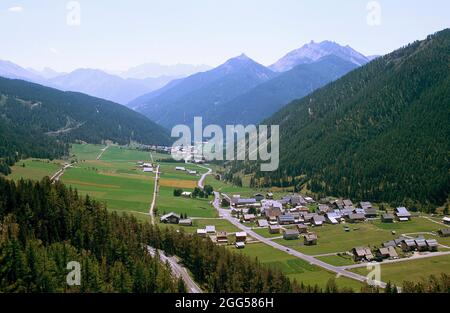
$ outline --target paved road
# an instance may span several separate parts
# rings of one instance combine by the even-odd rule
[[[72,163],[68,163],[63,166],[64,167],[60,169],[49,179],[53,182],[59,181],[62,176],[67,168],[69,168],[73,166],[76,162]]]
[[[160,170],[160,165],[158,164],[155,175],[154,189],[152,201],[150,206],[149,213],[151,221],[151,224],[154,224],[154,209],[156,202],[157,193],[158,187],[158,182],[160,173],[159,168]]]
[[[101,151],[97,157],[96,156],[96,160],[100,160],[100,159],[105,151],[109,148],[109,146],[108,144],[105,148],[101,149]]]
[[[317,259],[312,256],[306,255],[300,252],[284,246],[268,239],[256,233],[250,228],[246,226],[241,224],[238,220],[232,217],[229,211],[220,207],[219,193],[214,191],[215,197],[213,203],[214,207],[219,211],[219,215],[231,223],[238,228],[247,233],[247,234],[261,242],[266,244],[291,255],[306,261],[311,264],[318,266],[327,270],[335,273],[339,276],[342,276],[357,280],[361,282],[366,282],[367,278],[361,275],[347,271],[345,269],[331,265]],[[379,282],[379,286],[383,288],[387,285],[383,282]]]
[[[212,169],[202,166],[197,164],[198,168],[199,167],[207,170],[207,172],[201,175],[201,177],[198,182],[198,187],[202,189],[204,188],[204,181],[206,178],[206,176],[210,175],[212,173]]]
[[[164,251],[158,250],[161,262],[166,263],[167,261],[170,265],[173,274],[178,278],[182,278],[186,285],[189,293],[200,293],[204,292],[201,289],[192,278],[187,271],[185,267],[181,266],[178,262],[177,258],[175,256],[169,257],[165,255]],[[156,253],[156,249],[155,249],[147,245],[148,252],[154,257]]]

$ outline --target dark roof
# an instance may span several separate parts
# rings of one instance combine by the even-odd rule
[[[353,214],[349,214],[349,219],[356,220],[361,220],[365,219],[365,218],[364,214],[356,213],[351,213]]]
[[[285,229],[284,232],[285,235],[299,235],[299,231],[296,229]]]
[[[382,213],[382,218],[385,219],[394,219],[394,215],[390,213],[384,213],[383,215]]]

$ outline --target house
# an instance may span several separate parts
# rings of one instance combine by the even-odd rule
[[[320,215],[324,215],[330,211],[330,207],[329,209],[328,205],[324,204],[319,204],[317,209],[317,213],[322,214]]]
[[[256,194],[253,196],[255,200],[259,202],[263,200],[264,199],[264,195],[263,195],[259,193],[257,194]]]
[[[235,245],[236,248],[239,249],[244,249],[245,247],[245,242],[236,242]]]
[[[193,170],[189,170],[188,173],[188,174],[193,175],[197,175],[197,171]]]
[[[295,208],[297,212],[302,213],[309,213],[309,208],[305,206],[299,206]]]
[[[281,209],[277,207],[278,208],[271,207],[273,208],[271,208],[264,210],[264,214],[269,221],[277,221],[279,216],[283,215]]]
[[[256,218],[257,217],[253,214],[244,214],[244,221],[247,222],[254,222]]]
[[[285,225],[294,224],[295,222],[295,217],[290,214],[284,214],[286,215],[282,215],[278,216],[278,223],[281,225]]]
[[[281,211],[283,208],[282,204],[278,201],[274,200],[262,200],[261,203],[262,208],[261,209],[262,212],[266,212],[264,211],[267,210],[271,208],[277,208]]]
[[[360,207],[365,210],[370,209],[372,209],[373,208],[371,203],[369,202],[365,202],[361,201],[360,203]]]
[[[299,231],[300,234],[303,234],[308,232],[307,229],[308,229],[307,225],[301,224],[297,224],[297,226],[296,226],[298,231]]]
[[[178,224],[180,220],[180,215],[177,214],[173,212],[166,214],[160,217],[160,222],[170,224]]]
[[[414,251],[416,248],[416,243],[414,239],[404,239],[401,244],[402,250],[405,252]]]
[[[269,225],[267,221],[268,220],[263,219],[259,219],[258,221],[257,219],[257,225],[260,227],[268,227]]]
[[[363,209],[365,217],[370,218],[378,217],[377,216],[377,212],[375,208],[370,207],[370,208]]]
[[[178,224],[182,226],[192,226],[192,220],[190,219],[180,219]]]
[[[314,216],[319,215],[316,213],[305,213],[301,216],[303,216],[304,222],[309,223],[311,223]]]
[[[272,234],[276,234],[280,233],[281,229],[281,226],[279,225],[269,225],[269,233]]]
[[[272,192],[268,192],[266,195],[266,199],[273,199],[274,196]]]
[[[341,215],[337,213],[333,212],[329,212],[325,214],[326,219],[326,223],[327,222],[334,225],[339,224],[340,218],[341,220]]]
[[[314,233],[306,233],[308,234],[304,234],[304,245],[310,246],[313,245],[317,245],[317,235]]]
[[[418,251],[427,251],[428,249],[428,247],[425,239],[423,238],[417,238],[416,240],[415,238],[415,243]]]
[[[153,172],[153,168],[151,167],[144,167],[142,170],[144,173]]]
[[[382,245],[382,246],[386,248],[389,247],[394,247],[394,249],[397,245],[395,241],[394,240],[390,240],[390,241],[383,242]]]
[[[243,242],[245,243],[246,241],[247,233],[245,232],[238,232],[235,234],[236,240],[236,242]]]
[[[175,170],[178,171],[186,171],[185,167],[176,167]]]
[[[362,261],[367,260],[365,261],[370,261],[374,259],[374,257],[369,247],[357,247],[352,249],[352,252],[354,256],[355,261]]]
[[[315,215],[317,216],[313,216],[312,220],[312,224],[315,226],[322,226],[325,221],[325,217],[322,215]]]
[[[411,215],[409,211],[404,207],[397,207],[395,211],[395,214],[398,220],[403,222],[404,221],[408,221],[411,219]]]
[[[290,203],[292,206],[296,206],[303,205],[307,204],[307,201],[301,196],[297,194],[293,194],[290,199]]]
[[[217,232],[216,238],[216,242],[219,243],[226,243],[224,244],[228,243],[228,241],[227,232],[222,231],[218,231],[220,232]]]
[[[361,222],[365,220],[365,215],[360,213],[350,213],[346,219],[347,221],[352,223]]]
[[[428,250],[434,252],[438,250],[438,247],[439,245],[436,239],[430,239],[426,240],[426,245],[427,243]]]
[[[391,259],[398,258],[398,255],[394,247],[393,246],[389,246],[387,247],[383,247],[378,249],[377,253],[377,257],[378,256],[382,258],[387,258]]]
[[[438,231],[439,236],[444,237],[450,237],[450,228],[445,228],[447,229],[442,229]]]
[[[182,191],[181,196],[188,198],[190,198],[192,194],[192,192],[185,192],[187,191],[183,192]]]
[[[210,234],[215,234],[216,232],[215,226],[213,225],[209,225],[205,227],[207,233]]]
[[[349,199],[345,199],[342,201],[345,208],[345,206],[349,207],[353,207],[353,204],[351,200]]]
[[[446,224],[450,224],[450,217],[444,217],[442,220],[442,222]]]
[[[342,200],[338,199],[339,200],[336,200],[332,202],[331,202],[334,208],[340,210],[344,209],[344,204]]]
[[[394,215],[390,213],[383,213],[381,217],[381,221],[384,223],[393,223],[394,219]]]
[[[255,204],[257,203],[256,199],[252,198],[242,198],[233,196],[233,197],[231,200],[231,205],[235,207],[243,207]]]
[[[197,233],[198,236],[203,238],[206,237],[207,234],[206,229],[197,229],[196,233]]]
[[[304,197],[305,201],[308,203],[315,203],[314,199],[311,197]]]
[[[294,240],[298,239],[299,235],[299,231],[296,229],[285,229],[283,232],[283,238],[286,240]]]

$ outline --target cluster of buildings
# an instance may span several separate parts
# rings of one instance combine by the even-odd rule
[[[170,224],[177,224],[181,226],[192,226],[192,220],[188,218],[182,219],[180,215],[173,212],[168,213],[160,217],[160,221],[161,223]]]
[[[197,171],[193,170],[185,169],[187,168],[180,166],[179,166],[175,167],[176,172],[177,171],[180,171],[185,172],[191,175],[197,175],[198,173]]]

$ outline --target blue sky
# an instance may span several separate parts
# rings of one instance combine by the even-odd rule
[[[60,71],[68,71],[80,67],[111,69],[123,69],[146,62],[156,62],[164,64],[180,63],[217,65],[243,52],[264,65],[269,65],[288,52],[310,41],[332,40],[350,46],[367,55],[387,53],[401,46],[439,30],[450,27],[450,0],[421,1],[417,0],[378,0],[381,10],[380,25],[372,26],[367,23],[367,0],[197,0],[79,0],[81,11],[80,26],[69,26],[66,21],[69,11],[66,7],[69,0],[0,0],[0,59],[13,61],[23,66],[39,68],[48,66]]]

